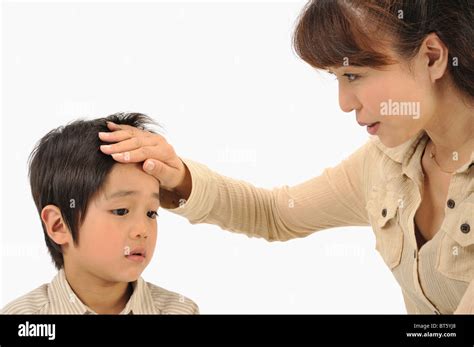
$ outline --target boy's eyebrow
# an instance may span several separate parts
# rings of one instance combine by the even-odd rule
[[[110,196],[105,195],[107,200],[111,200],[112,199],[121,197],[125,197],[138,194],[138,192],[133,190],[120,190],[108,195]],[[159,193],[155,192],[152,192],[151,195],[154,199],[155,198],[159,201],[160,201],[160,197]]]

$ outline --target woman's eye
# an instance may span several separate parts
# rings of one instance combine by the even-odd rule
[[[111,211],[112,213],[112,214],[120,216],[124,216],[124,215],[128,214],[129,210],[124,208],[120,208],[122,209],[115,209]]]
[[[148,211],[147,214],[148,217],[152,219],[157,219],[155,218],[159,216],[157,211]]]
[[[341,75],[347,78],[348,82],[353,82],[359,79],[361,75],[349,73],[344,73],[346,74]],[[329,73],[335,76],[335,80],[337,80],[339,79],[334,73],[330,72]]]
[[[345,76],[349,82],[352,82],[358,79],[360,76],[356,74],[346,73],[342,76]]]

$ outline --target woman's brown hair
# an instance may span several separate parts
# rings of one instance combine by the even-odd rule
[[[474,98],[474,0],[312,0],[305,6],[298,20],[293,41],[296,53],[305,61],[312,66],[319,69],[326,69],[332,66],[352,65],[379,68],[397,62],[382,51],[382,47],[390,45],[397,56],[408,61],[416,55],[425,37],[434,31],[448,48],[449,56],[448,70],[456,87],[464,94]]]

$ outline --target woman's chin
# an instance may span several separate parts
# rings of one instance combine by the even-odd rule
[[[383,136],[379,136],[377,135],[383,145],[389,148],[393,148],[398,146],[405,142],[406,141],[400,141],[399,139],[389,138]]]
[[[392,134],[380,134],[380,133],[376,135],[379,139],[381,143],[385,146],[389,148],[393,148],[399,146],[408,141],[413,137],[417,135],[415,134],[405,134],[397,136],[398,135]]]

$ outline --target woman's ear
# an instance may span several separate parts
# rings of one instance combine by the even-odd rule
[[[72,243],[72,236],[70,231],[63,219],[60,209],[54,205],[47,205],[42,209],[41,214],[41,218],[45,226],[48,235],[56,244],[61,245],[66,245]]]
[[[429,74],[431,82],[434,82],[439,79],[442,78],[446,71],[449,58],[448,49],[436,33],[430,33],[424,40],[420,48],[419,54],[422,58],[425,65],[428,69]]]

